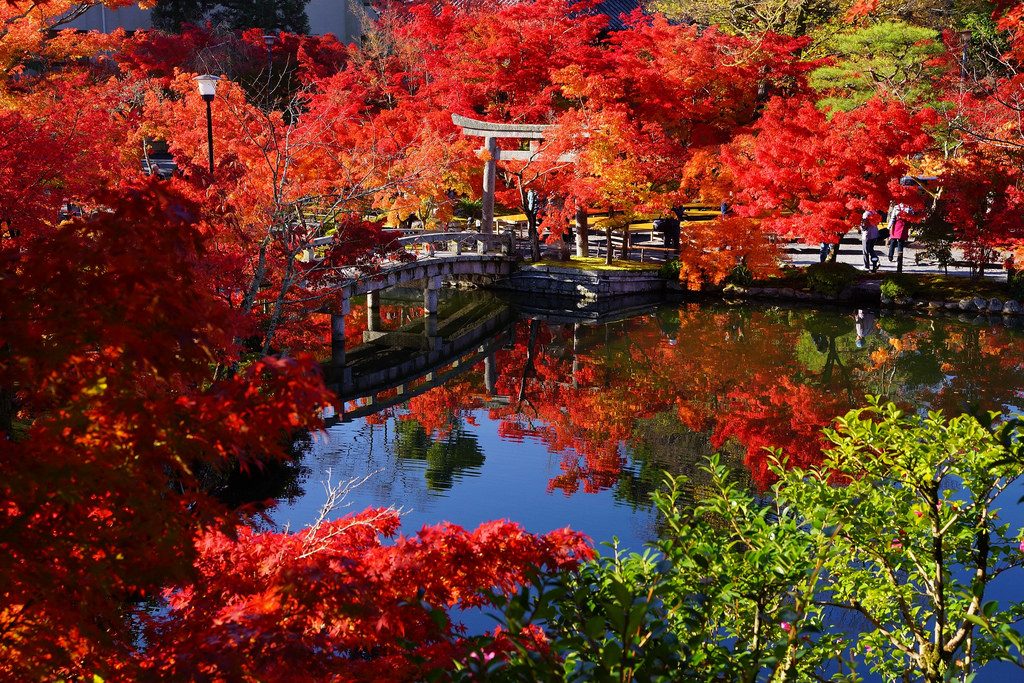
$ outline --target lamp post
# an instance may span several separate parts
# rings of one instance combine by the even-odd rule
[[[270,98],[270,91],[272,86],[273,70],[273,56],[272,49],[277,40],[277,35],[273,33],[268,33],[263,35],[263,40],[265,44],[267,52],[267,60],[268,80],[267,89],[268,101]]]
[[[206,103],[207,125],[207,133],[209,168],[212,177],[214,170],[213,134],[212,121],[212,102],[214,98],[219,77],[212,75],[206,74],[195,77],[200,94]]]

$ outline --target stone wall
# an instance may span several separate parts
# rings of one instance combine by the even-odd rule
[[[643,293],[661,293],[665,291],[667,281],[655,271],[642,271],[586,270],[570,267],[522,264],[518,270],[505,279],[499,279],[493,284],[495,288],[518,292],[545,295],[568,296],[593,299]]]

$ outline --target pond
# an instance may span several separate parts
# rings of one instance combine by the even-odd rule
[[[402,533],[412,534],[425,525],[447,521],[471,528],[487,520],[507,518],[538,534],[567,526],[585,533],[598,544],[618,539],[620,547],[636,551],[659,534],[659,520],[649,498],[667,472],[690,477],[685,495],[698,498],[707,487],[702,467],[710,454],[720,452],[738,480],[757,491],[772,484],[767,447],[780,448],[793,463],[812,464],[820,458],[821,428],[871,394],[895,401],[907,410],[1019,414],[1024,403],[1024,335],[1017,321],[916,317],[897,312],[742,305],[636,304],[625,313],[532,301],[511,304],[486,293],[457,293],[445,298],[436,330],[423,325],[415,299],[383,301],[379,319],[368,325],[365,306],[355,306],[345,328],[349,343],[345,368],[326,367],[326,376],[342,392],[326,433],[311,436],[290,491],[269,514],[276,523],[296,529],[313,522],[326,497],[322,483],[364,479],[334,516],[376,505],[403,509]],[[1002,495],[1003,519],[1018,528],[1024,525],[1024,483],[1020,482]],[[1013,575],[994,582],[987,597],[1003,602],[1022,599]],[[471,633],[490,630],[495,624],[487,614],[472,612],[458,616]],[[1010,665],[995,664],[977,680],[1006,680],[1014,675]],[[851,633],[865,626],[852,621]]]
[[[689,495],[700,496],[706,456],[719,451],[741,481],[760,490],[772,483],[766,446],[780,447],[793,463],[810,464],[820,458],[820,429],[871,394],[891,399],[911,410],[941,409],[948,413],[990,411],[1017,412],[1024,401],[1024,334],[997,321],[964,321],[861,310],[680,304],[643,306],[628,314],[553,307],[522,310],[487,293],[451,293],[444,301],[435,337],[427,338],[414,299],[383,301],[373,332],[367,332],[366,308],[355,305],[346,327],[349,340],[347,391],[325,433],[313,436],[305,450],[297,487],[270,513],[275,522],[297,528],[312,522],[326,497],[321,482],[369,478],[348,495],[349,511],[377,505],[404,509],[403,532],[412,533],[425,524],[449,521],[471,528],[488,519],[509,518],[536,533],[567,526],[586,532],[597,544],[617,537],[624,548],[638,549],[659,532],[649,497],[666,471],[690,477]]]

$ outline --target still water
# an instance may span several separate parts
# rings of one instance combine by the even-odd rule
[[[296,529],[312,522],[325,498],[322,483],[369,477],[348,496],[349,511],[377,505],[404,509],[403,533],[413,533],[425,524],[450,521],[470,528],[485,520],[508,518],[537,533],[568,526],[586,533],[597,543],[617,538],[626,548],[637,549],[657,534],[657,520],[648,498],[666,471],[692,477],[691,495],[700,495],[703,463],[710,453],[721,452],[737,477],[755,489],[771,485],[764,446],[779,446],[795,463],[810,464],[819,458],[820,428],[873,393],[915,410],[940,409],[949,413],[988,411],[1018,412],[1024,401],[1024,334],[998,321],[965,321],[869,311],[679,304],[642,307],[627,315],[575,310],[518,310],[486,293],[454,294],[445,301],[437,328],[428,336],[412,302],[384,301],[379,319],[367,324],[365,307],[356,306],[347,323],[349,374],[328,371],[343,393],[330,427],[307,444],[296,488],[270,513],[275,522]]]

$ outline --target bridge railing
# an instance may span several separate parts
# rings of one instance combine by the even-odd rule
[[[440,245],[445,245],[444,251],[448,251],[457,255],[468,249],[480,253],[488,253],[497,252],[505,254],[511,253],[513,249],[513,237],[511,232],[489,234],[473,232],[440,232],[436,233],[422,233],[400,237],[394,241],[402,247],[415,247],[419,245],[428,245],[428,251],[436,251]]]
[[[491,253],[512,254],[515,250],[515,237],[511,231],[489,234],[468,231],[462,232],[440,232],[408,234],[406,231],[394,230],[395,236],[388,246],[395,250],[424,247],[427,255],[432,255],[437,251],[447,251],[455,255],[459,255],[466,251],[484,254]],[[317,250],[332,243],[333,237],[321,237],[311,241],[303,260],[320,260],[324,257]]]

